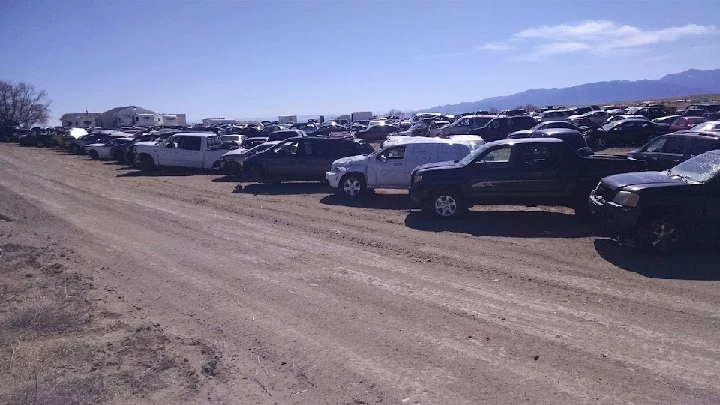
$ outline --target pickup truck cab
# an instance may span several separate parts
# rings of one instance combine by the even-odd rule
[[[228,147],[222,148],[222,142],[214,132],[187,132],[185,133],[178,133],[159,143],[151,142],[140,142],[134,145],[135,165],[144,171],[150,171],[160,166],[173,167],[183,167],[203,169],[219,168],[220,157],[228,151]]]
[[[682,248],[686,241],[693,238],[720,243],[720,150],[713,150],[694,157],[668,170],[660,172],[629,173],[603,178],[589,197],[591,211],[599,217],[606,228],[621,240],[626,239],[633,240],[642,247],[656,254],[670,254]]]
[[[447,218],[462,215],[471,205],[551,205],[572,207],[580,215],[588,212],[587,200],[591,191],[600,179],[611,174],[644,170],[645,163],[630,158],[605,155],[580,156],[572,147],[562,140],[553,138],[527,138],[514,140],[509,139],[488,143],[457,162],[445,162],[421,166],[415,169],[411,176],[410,197],[415,201],[422,203],[427,211],[439,217]]]
[[[396,139],[391,141],[383,148],[369,155],[353,156],[335,160],[325,176],[330,186],[337,189],[338,193],[350,198],[357,198],[368,189],[406,189],[409,185],[412,171],[418,166],[430,163],[459,160],[469,154],[472,150],[469,143],[436,138],[414,137],[404,137],[404,139]]]

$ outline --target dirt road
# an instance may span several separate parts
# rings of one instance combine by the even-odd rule
[[[72,248],[82,259],[82,271],[114,289],[123,299],[116,308],[142,307],[137,316],[165,325],[177,335],[201,337],[222,351],[229,379],[188,403],[264,403],[439,404],[720,403],[720,255],[708,247],[670,258],[653,258],[614,246],[591,226],[576,222],[569,210],[508,207],[475,208],[462,222],[428,219],[414,210],[405,192],[380,192],[364,201],[348,204],[318,184],[288,184],[275,187],[249,184],[241,190],[218,174],[137,175],[132,169],[53,151],[2,144],[0,148],[0,205],[29,205],[62,224],[51,229],[51,242]]]

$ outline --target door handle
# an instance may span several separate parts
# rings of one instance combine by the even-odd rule
[[[397,166],[402,166],[402,163],[395,163],[392,165]]]

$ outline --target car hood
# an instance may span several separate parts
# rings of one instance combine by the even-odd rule
[[[148,141],[144,142],[137,142],[133,145],[136,146],[154,146],[159,144],[159,142],[153,141]]]
[[[618,189],[632,186],[636,186],[641,188],[650,187],[680,186],[688,184],[685,181],[679,178],[670,177],[664,172],[633,172],[631,173],[627,173],[609,176],[603,179],[603,182],[614,189]]]
[[[250,149],[240,148],[238,149],[231,150],[224,154],[222,155],[225,156],[232,156],[243,155],[247,153]]]
[[[450,169],[454,169],[462,166],[454,161],[442,161],[444,162],[431,163],[425,164],[417,167],[415,171],[424,170],[434,170],[438,169],[441,170]]]
[[[334,166],[349,166],[353,164],[367,161],[368,157],[369,156],[363,155],[355,155],[357,156],[344,157],[336,160],[331,164]]]
[[[519,138],[525,138],[530,137],[530,135],[534,132],[531,130],[518,130],[520,131],[515,131],[509,134],[508,138],[514,139]]]

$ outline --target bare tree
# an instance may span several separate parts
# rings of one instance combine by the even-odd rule
[[[529,113],[534,111],[537,110],[538,107],[532,104],[527,104],[523,107],[522,107],[525,111]]]
[[[491,107],[493,108],[490,108],[488,112],[492,115],[496,115],[500,112],[499,111],[496,107]]]
[[[397,109],[390,109],[387,114],[388,117],[396,117],[401,118],[402,116],[402,111],[401,111]]]
[[[5,81],[0,81],[0,121],[8,124],[17,123],[29,126],[38,123],[44,124],[48,121],[50,112],[49,108],[50,104],[46,91],[37,89],[31,84],[22,82],[17,84]]]

